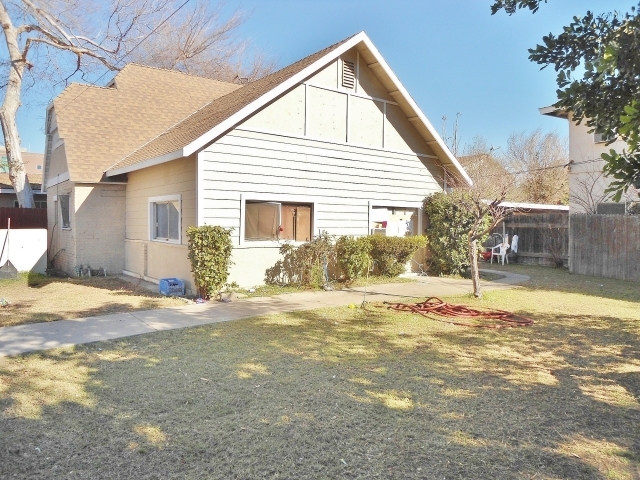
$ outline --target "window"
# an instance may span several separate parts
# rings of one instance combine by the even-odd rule
[[[8,156],[4,155],[0,157],[0,173],[8,173],[9,171],[9,167],[7,157]]]
[[[245,205],[245,228],[244,239],[250,241],[287,240],[304,242],[311,240],[311,212],[312,208],[310,204],[301,204],[260,201],[247,201]]]
[[[415,208],[397,207],[383,207],[373,206],[371,212],[372,229],[371,234],[378,234],[388,236],[410,236],[419,234],[419,222],[418,218],[419,210]]]
[[[594,140],[594,143],[604,143],[612,141],[616,139],[617,135],[614,133],[609,134],[603,133],[598,133],[594,132],[593,136]]]
[[[37,170],[42,170],[42,165],[37,165]]]
[[[149,199],[150,209],[150,240],[162,241],[172,243],[181,243],[181,199],[180,195],[168,195],[170,196],[154,197]]]
[[[60,208],[62,229],[71,229],[70,222],[70,195],[60,195],[58,196]]]

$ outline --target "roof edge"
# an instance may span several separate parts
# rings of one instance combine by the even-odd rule
[[[109,169],[103,172],[108,177],[114,176],[157,165],[188,156],[184,151],[184,148],[158,157],[151,158],[147,160],[123,167],[115,169]]]
[[[433,126],[394,73],[368,37],[362,32],[364,36],[364,42],[385,72],[405,99],[432,136],[447,158],[468,185],[473,186],[472,180],[436,131]]]
[[[568,119],[568,113],[566,110],[558,108],[554,106],[549,106],[545,107],[538,108],[540,114],[557,118]]]

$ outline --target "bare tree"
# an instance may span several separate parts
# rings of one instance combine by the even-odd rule
[[[504,203],[515,185],[512,177],[508,175],[494,175],[486,173],[487,164],[491,164],[491,156],[489,152],[477,153],[469,157],[465,165],[465,169],[474,182],[472,186],[468,186],[464,181],[453,175],[448,179],[448,183],[455,186],[454,188],[462,193],[457,196],[460,206],[474,219],[467,233],[468,251],[474,296],[481,298],[482,294],[479,276],[478,255],[479,241],[483,238],[506,218],[515,212],[516,208]]]
[[[448,134],[447,127],[447,116],[442,116],[442,138],[454,156],[458,157],[460,143],[459,128],[459,119],[462,114],[459,111],[456,116],[451,135]]]
[[[7,58],[0,62],[4,78],[1,86],[3,95],[0,117],[9,167],[9,175],[21,207],[34,207],[33,196],[24,167],[16,118],[26,80],[33,84],[56,81],[63,85],[75,77],[86,80],[99,73],[118,70],[127,62],[138,60],[150,65],[176,68],[192,73],[228,80],[256,77],[273,67],[259,55],[257,63],[248,62],[248,44],[237,40],[233,33],[245,17],[237,12],[227,20],[222,19],[219,7],[210,9],[206,0],[198,0],[193,7],[188,7],[189,0],[0,0],[0,19],[7,48]]]
[[[525,132],[513,133],[509,136],[507,148],[500,157],[503,164],[511,173],[517,177],[518,193],[519,200],[533,203],[552,204],[567,204],[569,195],[568,171],[564,167],[569,163],[567,143],[555,133],[548,133],[544,134],[539,129],[529,133]]]
[[[236,11],[228,19],[223,19],[222,11],[223,3],[212,7],[209,3],[199,2],[193,9],[180,11],[156,30],[153,41],[144,43],[128,56],[130,61],[170,69],[175,69],[191,74],[231,82],[242,83],[255,80],[273,71],[276,65],[275,60],[267,58],[264,53],[255,50],[250,41],[239,38],[237,34],[238,27],[247,19],[244,12]]]
[[[572,175],[572,186],[570,196],[571,203],[584,213],[591,214],[596,214],[598,205],[611,199],[614,194],[605,192],[607,183],[602,171],[592,170],[591,170]]]

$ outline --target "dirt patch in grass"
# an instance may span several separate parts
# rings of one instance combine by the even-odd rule
[[[184,305],[183,301],[173,298],[167,298],[115,277],[60,278],[29,274],[24,274],[13,280],[0,280],[0,296],[10,303],[7,307],[0,307],[0,327],[60,320],[91,316]]]
[[[636,299],[623,300],[532,287],[487,293],[482,300],[455,299],[473,305],[509,308],[536,321],[533,327],[498,331],[462,328],[377,308],[369,310],[342,308],[269,316],[197,328],[159,333],[0,360],[0,476],[55,478],[76,476],[84,478],[389,478],[638,478],[640,451],[640,311]]]

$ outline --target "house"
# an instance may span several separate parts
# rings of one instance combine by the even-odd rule
[[[15,191],[7,173],[0,173],[0,207],[18,207],[18,202]],[[42,191],[41,185],[42,181],[42,174],[28,173],[29,180],[34,196],[35,208],[46,208],[46,193]]]
[[[580,125],[572,120],[571,113],[554,107],[546,107],[539,109],[541,114],[558,118],[569,120],[569,185],[570,189],[569,202],[571,213],[625,214],[630,204],[638,201],[637,191],[632,188],[623,197],[619,203],[613,202],[611,194],[605,192],[611,181],[602,173],[605,162],[601,157],[602,153],[607,153],[612,149],[620,152],[626,147],[626,143],[619,139],[608,145],[608,139],[597,133],[589,133],[590,127],[586,126],[584,120]]]
[[[40,153],[29,152],[23,148],[22,151],[22,156],[28,178],[34,194],[34,199],[36,208],[46,208],[46,192],[41,191],[42,171],[44,159],[44,155]],[[18,203],[14,189],[9,178],[6,151],[5,146],[0,146],[0,207],[17,207]]]
[[[265,271],[280,258],[278,250],[282,241],[305,242],[322,230],[335,235],[366,235],[376,230],[398,235],[423,232],[422,201],[427,194],[444,189],[445,170],[472,182],[365,33],[361,32],[252,83],[237,85],[130,63],[104,87],[72,84],[48,106],[46,128],[47,140],[44,175],[48,201],[50,255],[56,267],[70,273],[81,264],[156,281],[164,277],[179,277],[192,282],[185,231],[188,225],[218,225],[233,229],[233,266],[228,279],[246,287],[263,283]]]

